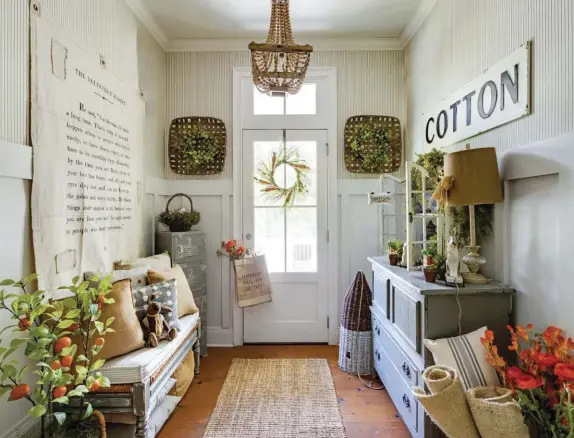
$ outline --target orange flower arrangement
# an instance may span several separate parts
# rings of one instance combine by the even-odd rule
[[[574,437],[574,403],[572,399],[572,389],[574,389],[574,340],[566,337],[560,328],[553,326],[548,327],[543,333],[535,333],[532,323],[524,327],[519,325],[515,327],[507,326],[511,336],[511,342],[507,349],[517,353],[519,363],[509,364],[499,355],[498,348],[494,343],[494,333],[488,329],[481,341],[487,351],[488,361],[496,370],[505,386],[514,390],[518,401],[526,418],[537,425],[539,436],[559,438],[566,437]]]
[[[226,252],[228,257],[232,259],[240,259],[244,258],[247,253],[246,249],[243,245],[238,246],[236,240],[231,240],[226,242],[222,242],[222,247]]]

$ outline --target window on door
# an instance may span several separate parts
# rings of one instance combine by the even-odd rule
[[[317,232],[318,226],[317,183],[317,141],[291,141],[287,139],[286,131],[283,131],[283,141],[255,141],[253,145],[254,169],[269,161],[273,154],[278,154],[284,149],[294,150],[310,168],[309,176],[308,193],[297,198],[289,206],[285,207],[282,200],[271,199],[262,192],[263,186],[255,181],[253,185],[254,193],[254,243],[255,251],[266,254],[269,271],[277,273],[294,272],[317,272]],[[291,187],[297,178],[295,172],[290,166],[280,165],[275,172],[275,181],[282,187]]]

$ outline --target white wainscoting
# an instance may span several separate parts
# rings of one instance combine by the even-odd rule
[[[233,210],[232,180],[197,181],[148,179],[146,187],[145,207],[146,223],[150,231],[145,237],[152,240],[155,232],[155,215],[164,208],[169,197],[176,193],[185,193],[192,197],[194,207],[203,215],[197,228],[207,235],[207,248],[208,316],[207,329],[209,346],[230,346],[234,344],[233,327],[233,273],[228,259],[216,257],[216,252],[222,241],[234,238],[232,228]],[[340,244],[339,269],[329,275],[338,275],[340,288],[337,292],[338,303],[341,303],[349,285],[358,270],[363,269],[370,283],[370,266],[365,257],[380,254],[380,232],[379,207],[367,205],[367,193],[374,189],[375,180],[338,180],[338,198],[339,230],[330,230],[331,234],[338,231]],[[153,243],[146,240],[146,248],[149,254],[154,252]],[[183,204],[178,200],[169,208],[180,208]],[[339,326],[339,320],[329,323]]]

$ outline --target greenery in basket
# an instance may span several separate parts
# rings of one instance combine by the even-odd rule
[[[88,393],[110,385],[109,381],[99,370],[106,360],[96,358],[105,343],[104,334],[115,331],[111,328],[114,318],[100,321],[103,306],[115,303],[110,296],[111,286],[109,277],[100,281],[96,289],[86,281],[81,282],[78,276],[73,279],[73,285],[59,288],[69,291],[70,297],[48,303],[42,290],[29,290],[37,277],[35,273],[18,281],[7,279],[0,282],[0,286],[11,289],[0,291],[0,310],[9,313],[13,323],[3,328],[1,333],[11,330],[14,334],[8,346],[0,345],[0,395],[9,394],[8,402],[27,399],[31,406],[27,414],[33,417],[41,417],[44,430],[51,435],[55,427],[57,436],[62,436],[57,425],[67,428],[84,424],[83,428],[93,415],[102,418],[86,399]],[[68,404],[71,398],[79,399],[77,412],[67,415],[58,409]],[[18,351],[23,351],[28,364],[21,364],[13,355]],[[28,385],[32,374],[36,376],[33,386]],[[72,336],[79,343],[73,344]]]
[[[216,135],[198,125],[193,125],[190,129],[183,134],[176,145],[186,158],[186,170],[191,173],[201,170],[206,166],[210,165],[220,160],[225,155],[225,146]]]
[[[441,180],[443,176],[444,158],[445,153],[433,148],[429,153],[418,154],[415,163],[426,169],[430,176],[430,180],[427,184],[427,188],[434,188]],[[470,240],[470,223],[468,207],[464,207],[450,206],[449,213],[453,219],[453,226],[459,238],[458,240],[461,246],[468,245]],[[477,239],[482,239],[487,237],[493,232],[494,205],[475,205],[476,231]],[[413,190],[422,190],[422,176],[420,172],[412,171],[411,180]]]
[[[390,152],[390,139],[387,129],[372,122],[360,125],[347,138],[347,147],[350,154],[361,166],[364,171],[370,173],[380,173],[390,160],[389,154]]]
[[[401,253],[403,248],[403,244],[400,240],[395,238],[396,239],[390,240],[387,243],[388,250],[390,254],[399,254]]]
[[[193,226],[200,222],[200,213],[196,211],[188,211],[183,208],[178,210],[172,211],[162,211],[158,216],[158,221],[163,224],[167,226],[172,230],[177,231],[189,230]]]

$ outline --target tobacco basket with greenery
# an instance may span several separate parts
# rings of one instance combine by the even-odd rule
[[[385,167],[390,162],[390,151],[391,143],[387,129],[383,126],[371,122],[356,126],[355,130],[346,137],[346,145],[348,153],[360,166],[363,172],[368,173],[382,173]]]
[[[184,158],[187,174],[203,174],[206,167],[213,166],[220,161],[224,160],[225,154],[225,145],[218,136],[199,125],[193,125],[187,130],[182,132],[173,146],[178,148]]]
[[[27,414],[33,417],[41,417],[44,435],[64,438],[90,435],[86,432],[90,430],[105,438],[105,422],[101,413],[93,409],[86,397],[89,393],[110,385],[109,381],[99,370],[106,360],[97,358],[105,342],[105,334],[114,331],[111,327],[114,317],[100,322],[103,306],[115,303],[110,296],[112,288],[109,278],[93,283],[74,278],[73,285],[59,288],[69,292],[70,297],[48,303],[43,290],[30,290],[37,277],[35,273],[17,281],[7,279],[0,282],[0,286],[10,288],[10,290],[0,290],[0,310],[9,313],[13,322],[2,330],[2,335],[10,330],[15,333],[7,346],[0,346],[0,395],[9,394],[8,402],[25,399],[32,405]],[[27,359],[26,365],[14,358],[14,353],[22,350]],[[76,409],[65,409],[72,399],[77,399]],[[29,385],[32,375],[36,375],[34,385]],[[95,416],[97,425],[91,422]],[[77,431],[85,431],[79,436]],[[70,430],[76,431],[67,435]]]

